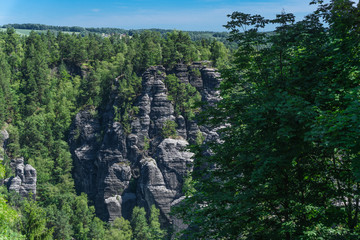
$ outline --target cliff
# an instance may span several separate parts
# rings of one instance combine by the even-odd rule
[[[148,210],[154,204],[160,211],[162,224],[167,226],[174,221],[169,214],[171,205],[178,202],[183,195],[182,190],[184,178],[191,169],[192,154],[185,149],[188,144],[195,141],[200,134],[206,139],[217,137],[216,133],[205,127],[200,127],[193,121],[184,116],[176,114],[173,105],[168,96],[168,91],[164,82],[167,74],[175,74],[181,83],[192,84],[200,93],[203,101],[212,103],[218,99],[216,88],[219,84],[219,75],[214,69],[206,67],[201,61],[190,65],[178,64],[174,69],[168,70],[161,66],[151,67],[142,75],[142,90],[135,103],[139,113],[132,117],[130,132],[126,132],[122,124],[115,120],[114,106],[119,104],[116,93],[118,89],[114,89],[110,97],[110,103],[105,107],[103,112],[96,113],[90,106],[77,114],[71,128],[69,143],[74,162],[73,174],[77,191],[87,193],[90,200],[94,203],[97,215],[104,220],[112,221],[117,217],[123,217],[129,219],[134,206],[141,206]],[[177,125],[176,130],[178,138],[165,138],[161,135],[164,124],[168,120],[175,121]]]

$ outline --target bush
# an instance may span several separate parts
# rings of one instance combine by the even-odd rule
[[[171,120],[166,120],[163,125],[162,130],[162,134],[163,138],[173,138],[177,137],[177,134],[176,129],[177,125],[176,122],[175,122]]]

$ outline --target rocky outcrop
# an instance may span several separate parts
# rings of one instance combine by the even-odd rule
[[[191,65],[180,64],[170,71],[161,66],[151,67],[142,75],[142,91],[135,103],[139,111],[133,118],[131,122],[131,132],[126,132],[121,124],[115,121],[113,106],[118,104],[116,90],[112,93],[110,103],[102,113],[94,114],[94,109],[88,108],[78,113],[72,125],[69,142],[74,162],[73,174],[77,191],[87,193],[90,199],[94,203],[97,215],[103,219],[112,221],[117,217],[122,216],[129,219],[134,206],[141,206],[149,210],[153,204],[160,209],[161,220],[163,225],[171,224],[174,220],[169,214],[172,203],[181,201],[184,178],[191,169],[192,155],[186,148],[189,142],[195,141],[200,134],[207,138],[212,138],[218,135],[205,127],[200,127],[193,121],[183,116],[174,114],[174,107],[168,99],[168,91],[164,83],[167,74],[175,74],[181,82],[194,85],[201,94],[203,101],[212,102],[219,98],[216,88],[219,84],[218,74],[214,69],[206,67],[203,63],[199,62]],[[176,121],[178,138],[163,138],[161,134],[163,125],[167,120]]]
[[[16,158],[11,160],[10,166],[15,176],[2,180],[0,178],[0,184],[6,185],[9,191],[14,191],[20,194],[20,196],[25,197],[32,196],[35,200],[36,192],[37,172],[32,166],[28,164],[24,165],[24,158]],[[9,133],[4,129],[0,131],[0,162],[4,160],[6,149],[6,144],[9,137]]]
[[[9,191],[14,191],[20,194],[20,196],[25,197],[32,196],[35,200],[36,192],[37,173],[36,170],[29,164],[24,165],[24,159],[22,158],[18,158],[11,160],[10,166],[14,171],[16,176],[8,178],[4,180],[4,183],[7,187]]]

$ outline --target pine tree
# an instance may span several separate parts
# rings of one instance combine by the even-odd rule
[[[109,240],[131,240],[133,235],[133,233],[131,227],[130,222],[121,217],[122,218],[117,218],[111,223],[110,228],[107,233],[106,236],[107,236],[106,239]]]
[[[150,237],[149,226],[147,222],[145,209],[136,206],[133,210],[131,219],[131,223],[130,221],[133,231],[133,239],[136,240],[141,240],[150,239]]]
[[[159,221],[160,211],[154,206],[156,205],[152,205],[150,211],[149,225],[150,237],[151,235],[150,239],[155,240],[160,240],[164,239],[165,235],[166,235],[166,231],[162,230]]]

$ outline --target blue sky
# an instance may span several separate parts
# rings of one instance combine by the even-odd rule
[[[219,31],[225,31],[226,29],[222,27],[228,20],[226,16],[234,11],[239,11],[249,13],[257,13],[270,18],[284,10],[295,14],[298,20],[315,9],[307,4],[311,0],[200,0],[185,0],[171,1],[159,0],[155,1],[151,0],[136,0],[132,1],[118,0],[38,0],[0,0],[0,25],[11,23],[38,23],[50,25],[67,26],[98,27],[115,27],[127,29],[154,28],[186,30]]]

